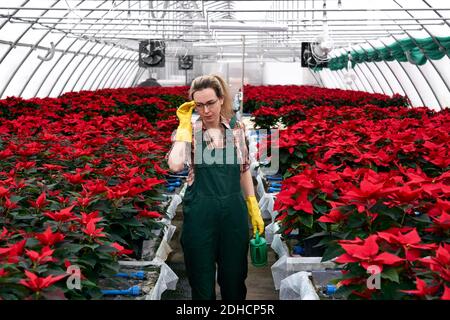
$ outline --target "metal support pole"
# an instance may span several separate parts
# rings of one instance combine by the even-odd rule
[[[392,93],[393,94],[394,92],[387,79],[384,75],[383,73],[375,62],[373,62],[373,64],[377,69],[378,71],[384,79]],[[362,45],[358,45],[364,52],[368,53]],[[379,85],[382,89],[385,94],[387,93],[385,92],[381,85],[379,81],[378,83]],[[369,69],[370,69],[370,63],[368,63],[366,64]],[[374,76],[376,78],[373,72],[372,70],[372,73]]]
[[[115,68],[119,63],[120,65],[121,59],[125,58],[127,54],[131,53],[130,52],[123,50],[117,58],[118,59],[114,59],[113,63],[111,65],[103,76],[99,83],[98,87],[96,89],[104,88],[106,84],[106,83],[113,72]]]
[[[4,80],[6,84],[4,88],[0,91],[0,97],[2,97],[10,85],[12,80],[18,71],[29,56],[33,51],[33,48],[31,48],[28,53],[28,54],[24,56],[21,61],[14,70],[8,75],[7,79]],[[0,60],[0,64],[2,64],[4,60],[10,53],[16,45],[25,35],[30,29],[32,29],[33,24],[32,24],[26,28],[14,42],[14,44],[8,49]],[[54,2],[50,7],[50,9],[56,5],[60,1],[54,1]],[[45,35],[34,45],[37,45],[43,40],[46,35]],[[43,13],[46,13],[50,10],[47,10]]]
[[[423,106],[425,105],[425,104],[422,98],[417,89],[417,88],[412,80],[412,79],[404,67],[400,62],[396,61],[402,69],[405,74],[411,83],[413,87],[416,91]],[[390,50],[388,46],[380,39],[379,41],[386,47],[386,49]]]
[[[394,72],[390,66],[387,62],[383,60],[384,63],[391,72],[394,77],[397,81],[397,82],[402,89],[405,96],[407,96],[406,90],[404,88],[402,84],[398,79]],[[374,46],[369,42],[371,41],[367,41],[367,42],[372,48],[372,49],[376,50]],[[385,48],[387,47],[385,46],[384,46]],[[395,93],[393,90],[392,91]]]
[[[68,65],[72,62],[75,57],[79,55],[84,48],[91,42],[87,41],[78,49],[78,50],[74,55],[67,65]],[[77,68],[76,67],[72,73],[72,75],[73,75],[82,63],[89,55],[92,49],[92,48],[96,46],[94,45],[85,55],[81,60]],[[46,75],[45,78],[47,78],[49,74],[51,74],[54,69],[62,58],[62,56],[58,58],[58,59],[54,64],[49,70]],[[34,95],[36,96],[42,88],[42,85],[43,87],[45,81],[42,81],[42,82],[35,92]],[[71,50],[69,49],[80,39],[76,38],[68,47],[67,50]],[[41,61],[34,72],[37,72],[42,65]],[[81,76],[83,72],[82,72],[72,88],[72,91]],[[55,83],[60,80],[59,79],[61,74],[57,77],[55,77]],[[58,42],[58,45],[61,41],[65,38],[61,38]],[[100,6],[104,4],[104,2],[99,5]],[[122,1],[121,3],[122,3],[126,1]],[[92,12],[88,14],[89,16]],[[62,88],[65,88],[66,84],[65,86]],[[67,78],[70,79],[71,77]],[[96,19],[99,20],[99,18]]]

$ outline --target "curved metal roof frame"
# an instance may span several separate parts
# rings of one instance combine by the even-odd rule
[[[140,40],[161,39],[167,42],[166,56],[172,59],[179,53],[190,54],[213,61],[222,55],[241,53],[244,34],[247,59],[279,60],[299,58],[301,41],[310,41],[320,34],[326,21],[336,46],[333,55],[337,56],[349,50],[366,50],[380,46],[387,47],[393,41],[406,38],[450,36],[450,3],[442,0],[390,0],[368,1],[340,0],[258,1],[258,8],[249,1],[212,1],[92,0],[3,0],[0,6],[0,98],[15,95],[24,97],[43,96],[57,96],[64,92],[78,90],[94,90],[107,87],[133,86],[145,71],[137,65],[138,54],[137,45]],[[336,71],[324,70],[311,74],[320,85],[390,94],[395,93],[408,94],[414,106],[429,104],[442,109],[450,104],[449,51],[446,56],[439,61],[430,59],[422,66],[396,61],[367,62],[355,65],[356,80],[349,87],[344,80],[345,70]],[[247,30],[216,29],[217,25],[226,22],[247,24]],[[48,51],[52,41],[55,47],[54,57],[48,61],[37,60],[38,52]],[[288,31],[271,31],[263,29],[276,25],[285,25]]]
[[[414,106],[421,106],[425,105],[437,107],[441,109],[450,105],[450,98],[449,82],[444,77],[443,71],[438,69],[435,60],[429,59],[425,66],[417,66],[413,64],[394,61],[393,63],[398,64],[403,72],[403,75],[400,75],[392,69],[386,61],[381,62],[386,65],[400,86],[404,94],[419,98],[412,101]],[[390,88],[390,92],[382,88],[380,82],[383,78],[390,87],[389,83],[378,65],[380,62],[371,62],[356,66],[354,70],[359,80],[361,76],[364,76],[371,87],[372,91],[388,94],[396,93]],[[406,9],[396,0],[392,0],[396,5],[403,10],[421,26],[428,36],[434,39],[434,35],[429,30],[426,25],[420,23],[419,18],[415,17],[406,7]],[[344,89],[348,87],[343,80],[344,74],[342,71],[333,71],[330,73],[335,73],[344,84],[336,87]],[[444,17],[438,12],[425,0],[420,0],[425,4],[440,18]],[[393,20],[404,32],[409,38],[414,39],[408,31],[404,27],[394,19]],[[408,92],[402,84],[406,81],[409,82],[414,90],[413,92]],[[422,94],[426,90],[432,93],[432,97],[428,97],[428,101],[426,103]],[[368,44],[371,48],[376,48],[372,45],[370,39],[364,44]],[[447,27],[450,26],[448,20],[442,20]],[[429,73],[423,70],[426,65],[430,69]],[[391,36],[394,40],[399,40],[392,33]],[[355,45],[365,51],[363,45]],[[381,43],[387,48],[387,45],[380,38]],[[375,83],[379,88],[379,90],[374,90]],[[436,85],[430,84],[433,79]],[[340,55],[347,52],[340,51]],[[446,52],[447,58],[450,52]],[[366,67],[364,71],[360,68]],[[400,82],[399,77],[404,80]],[[378,68],[377,72],[373,67]],[[410,74],[414,71],[414,76]],[[374,74],[378,72],[378,77]],[[371,91],[366,88],[365,91]],[[322,71],[322,76],[325,76]],[[373,79],[370,82],[369,78]],[[446,34],[450,35],[450,32]],[[370,74],[370,77],[366,76]],[[429,78],[434,77],[434,79]]]

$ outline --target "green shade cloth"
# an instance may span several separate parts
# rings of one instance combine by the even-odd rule
[[[357,63],[370,62],[391,61],[396,60],[400,62],[406,62],[408,61],[417,65],[424,65],[428,59],[438,60],[444,57],[450,48],[450,37],[438,37],[432,38],[430,37],[421,39],[417,38],[408,38],[399,40],[392,44],[384,47],[364,50],[360,49],[351,51],[352,61],[352,68]],[[348,54],[343,54],[338,57],[332,58],[328,63],[328,68],[333,71],[347,68],[348,62]],[[317,71],[322,68],[316,68],[313,70]]]

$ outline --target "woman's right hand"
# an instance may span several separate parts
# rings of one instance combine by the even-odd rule
[[[195,102],[193,101],[183,103],[177,110],[176,114],[179,120],[179,125],[175,137],[175,141],[179,141],[192,142],[192,123],[191,121],[193,109],[195,108]]]

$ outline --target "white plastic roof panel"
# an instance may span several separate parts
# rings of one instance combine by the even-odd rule
[[[356,65],[354,69],[355,71],[358,75],[363,83],[363,84],[366,89],[365,91],[372,93],[376,92],[375,91],[371,83],[368,79],[368,75],[363,71],[361,65]]]
[[[439,102],[439,105],[444,106],[450,106],[450,92],[448,88],[442,80],[438,73],[431,63],[429,62],[421,66],[418,66],[422,71],[434,92]]]
[[[446,56],[445,55],[442,59],[434,61],[435,66],[439,73],[439,74],[443,79],[447,85],[448,86],[450,86],[450,59]]]
[[[405,91],[413,106],[424,106],[424,103],[409,76],[405,71],[400,63],[396,61],[388,62],[387,63],[399,81],[402,85]]]
[[[398,94],[405,95],[405,93],[401,85],[398,81],[398,80],[395,76],[392,71],[389,67],[385,62],[375,62],[386,79],[389,84],[391,90],[393,94]]]
[[[82,56],[81,60],[78,64],[76,69],[75,70],[72,75],[73,80],[71,81],[73,87],[69,86],[67,86],[67,90],[70,91],[78,91],[83,90],[82,84],[84,83],[86,79],[89,75],[85,71],[92,59],[92,57],[90,56]]]
[[[173,72],[177,53],[193,54],[198,62],[214,62],[227,56],[241,54],[244,35],[247,61],[291,61],[299,58],[301,43],[314,40],[328,25],[335,48],[334,56],[344,53],[350,48],[369,50],[386,46],[406,38],[450,37],[450,2],[443,0],[350,0],[228,1],[76,0],[1,0],[0,5],[0,99],[10,95],[19,95],[25,97],[55,95],[68,91],[132,85],[145,71],[137,66],[137,51],[139,40],[162,39],[166,42],[167,69],[165,73]],[[423,65],[417,66],[407,62],[388,61],[359,63],[353,68],[356,78],[350,86],[344,82],[345,69],[337,71],[323,70],[312,75],[322,86],[364,90],[371,92],[406,93],[416,107],[426,104],[436,108],[449,106],[450,68],[448,53],[440,60],[429,60]],[[38,56],[45,57],[53,43],[57,49],[51,61],[41,61]],[[275,27],[284,27],[286,31],[274,31]]]

